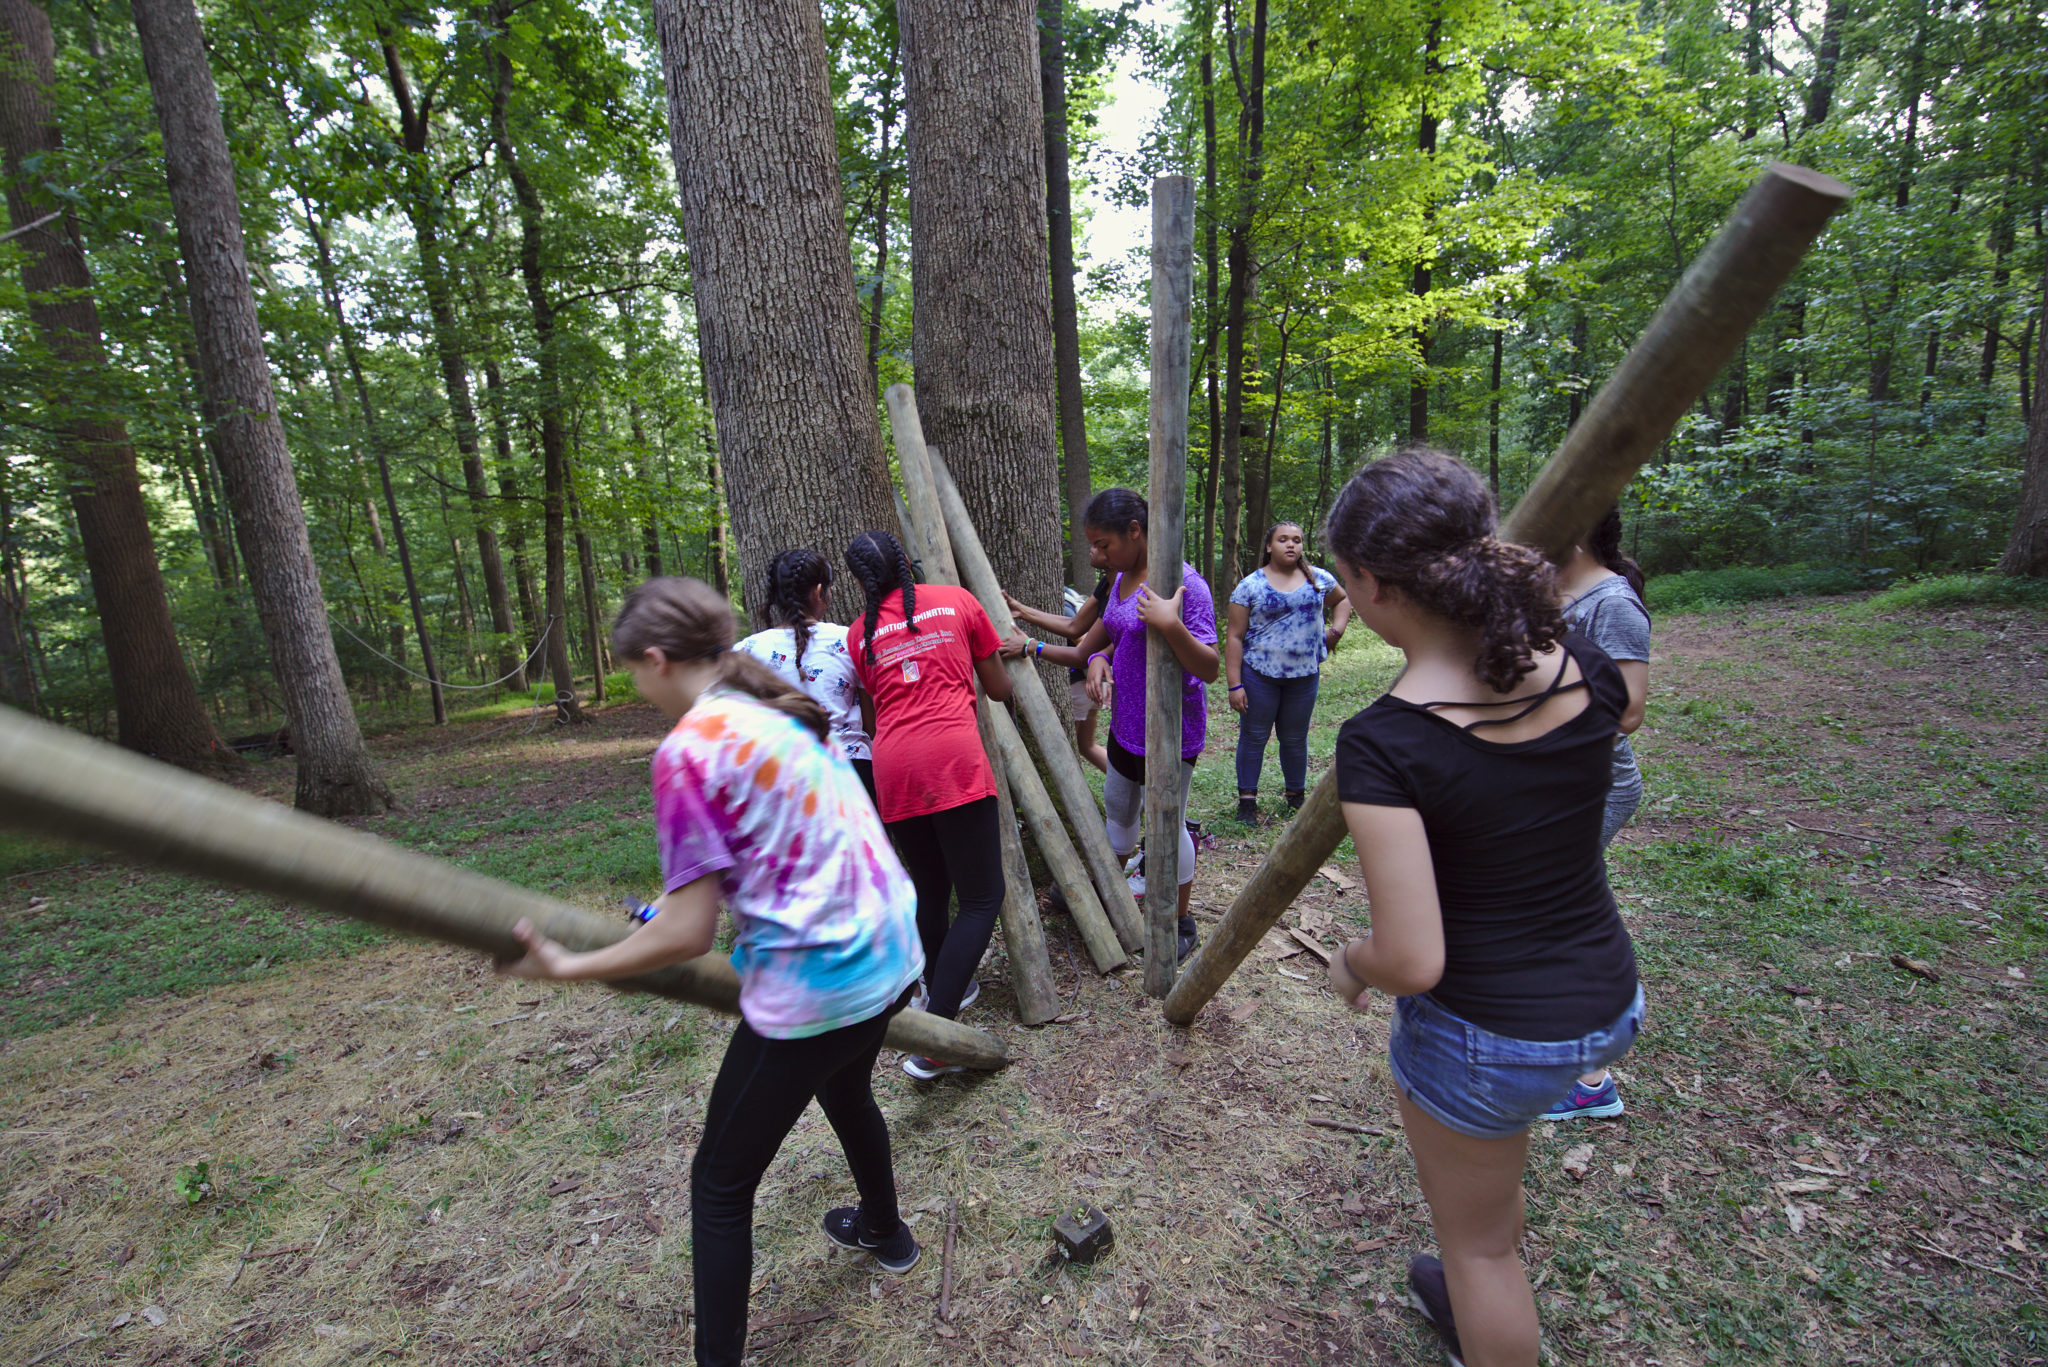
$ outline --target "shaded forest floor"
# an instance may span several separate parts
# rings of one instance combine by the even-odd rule
[[[1650,1031],[1619,1068],[1628,1116],[1540,1130],[1530,1159],[1527,1258],[1539,1288],[1548,1361],[1578,1363],[1830,1362],[2021,1363],[2048,1360],[2048,1184],[2043,1181],[2044,947],[2048,947],[2048,616],[2036,610],[1955,607],[1884,614],[1832,599],[1661,619],[1642,756],[1651,798],[1611,859],[1650,995]],[[474,957],[382,937],[195,882],[18,843],[0,848],[0,1359],[16,1363],[677,1362],[688,1360],[687,1165],[726,1025],[665,1002],[497,981]],[[896,1138],[902,1199],[929,1256],[903,1281],[825,1248],[816,1220],[851,1189],[828,1129],[813,1109],[760,1192],[752,1353],[760,1363],[1328,1363],[1440,1361],[1401,1295],[1406,1256],[1431,1245],[1384,1062],[1386,1003],[1363,1017],[1336,1008],[1306,954],[1262,949],[1189,1031],[1166,1027],[1133,972],[1095,977],[1064,920],[1047,919],[1063,1023],[1016,1029],[999,955],[970,1022],[1006,1032],[1018,1062],[1000,1074],[913,1085],[886,1054],[876,1087]],[[409,805],[370,828],[478,868],[603,907],[655,879],[643,761],[661,730],[650,709],[622,705],[572,733],[501,720],[395,732],[375,742]],[[1275,834],[1231,823],[1233,718],[1217,705],[1192,815],[1208,822],[1197,914],[1213,921]],[[1329,669],[1313,746],[1320,765],[1339,721],[1387,682],[1394,659],[1355,637]],[[1109,1211],[1118,1246],[1094,1269],[1048,1261],[1050,1219],[1078,1201]],[[1321,879],[1288,919],[1335,938],[1364,908]],[[948,1205],[958,1213],[950,1324],[937,1317]],[[247,774],[250,789],[288,797],[288,763]]]

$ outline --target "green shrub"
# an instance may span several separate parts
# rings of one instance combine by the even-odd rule
[[[1736,567],[1661,575],[1648,581],[1644,600],[1653,613],[1696,610],[1790,597],[1849,594],[1885,584],[1893,577],[1889,571],[1868,571],[1846,566],[1811,566],[1801,564],[1777,567]]]
[[[1869,613],[1975,605],[2048,607],[2048,580],[1988,574],[1954,574],[1908,580],[1897,583],[1858,606],[1858,612]]]

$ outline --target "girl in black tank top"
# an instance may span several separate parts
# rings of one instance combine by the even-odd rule
[[[1330,963],[1332,988],[1346,1003],[1365,1010],[1373,988],[1397,998],[1389,1051],[1406,1131],[1444,1255],[1411,1263],[1411,1291],[1454,1353],[1489,1363],[1536,1363],[1537,1313],[1518,1255],[1528,1126],[1588,1067],[1604,1066],[1632,1043],[1642,1015],[1633,951],[1606,884],[1600,837],[1616,724],[1629,696],[1618,669],[1592,643],[1568,632],[1556,604],[1553,569],[1534,551],[1497,540],[1492,495],[1464,464],[1439,452],[1408,449],[1360,470],[1336,499],[1325,533],[1355,614],[1408,658],[1392,689],[1341,727],[1336,758],[1339,793],[1369,891],[1373,929]]]

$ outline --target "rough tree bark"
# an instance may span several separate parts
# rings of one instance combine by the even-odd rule
[[[328,625],[322,588],[277,408],[249,277],[233,170],[198,17],[191,0],[134,0],[132,8],[165,149],[168,183],[185,271],[207,408],[218,433],[223,477],[297,756],[296,806],[325,815],[371,813],[390,807],[392,795],[372,765],[349,700]]]
[[[49,169],[24,171],[23,162],[55,157],[61,141],[48,90],[54,81],[54,39],[47,14],[28,0],[0,0],[0,142],[4,142],[7,201],[33,323],[54,364],[49,386],[53,449],[74,511],[100,621],[121,746],[184,765],[230,760],[199,697],[176,635],[129,436],[123,421],[97,409],[89,396],[108,368],[90,274],[75,217],[43,181]],[[25,670],[10,697],[32,695]]]
[[[1215,518],[1222,424],[1220,403],[1218,342],[1220,316],[1217,308],[1219,268],[1217,223],[1219,210],[1217,189],[1213,43],[1214,13],[1207,3],[1202,7],[1203,49],[1200,68],[1203,94],[1204,193],[1203,197],[1205,328],[1204,365],[1207,403],[1206,468],[1203,484],[1201,567],[1211,586],[1224,582],[1216,558]]]
[[[501,46],[493,50],[494,84],[490,133],[497,157],[513,186],[521,228],[520,271],[536,333],[538,404],[543,465],[543,503],[546,612],[553,629],[547,636],[547,655],[559,721],[574,724],[584,720],[574,690],[567,624],[565,500],[569,460],[554,311],[541,261],[545,229],[543,201],[523,169],[510,135],[508,113],[514,78],[511,60]],[[493,10],[492,27],[502,29],[503,15]]]
[[[1046,200],[1050,263],[1050,290],[1063,484],[1069,520],[1067,581],[1085,591],[1093,579],[1083,515],[1092,490],[1079,350],[1070,177],[1063,0],[1039,0],[1037,14],[1046,170]]]
[[[1252,30],[1249,81],[1239,59],[1234,7],[1226,0],[1223,16],[1233,79],[1239,98],[1238,140],[1239,186],[1229,230],[1223,430],[1222,543],[1214,584],[1234,586],[1240,571],[1243,409],[1245,379],[1246,309],[1255,268],[1251,240],[1263,166],[1267,0],[1256,0]]]
[[[1028,602],[1056,602],[1065,579],[1055,416],[1055,369],[1049,304],[1043,125],[1032,0],[899,0],[908,124],[913,265],[913,343],[918,401],[927,442],[944,453],[1002,584]]]
[[[844,209],[821,16],[815,0],[656,0],[654,9],[667,87],[671,141],[692,268],[700,348],[750,616],[762,621],[768,562],[783,548],[811,546],[836,564],[855,534],[896,525],[873,378],[865,363]],[[839,575],[834,585],[834,611],[845,618],[861,601],[851,575]]]
[[[493,629],[498,638],[497,669],[517,692],[528,687],[513,625],[511,607],[480,449],[479,426],[451,288],[439,241],[438,221],[446,205],[432,182],[432,167],[426,163],[433,94],[416,103],[390,28],[380,25],[379,34],[390,87],[399,113],[402,144],[409,157],[405,208],[412,223],[437,357],[442,374],[470,506]]]
[[[1999,567],[2003,574],[2048,577],[2048,402],[2041,401],[2041,396],[2048,393],[2048,344],[2043,344],[2035,356],[2034,400],[2029,417],[2023,467],[2019,507],[2012,535]],[[2048,317],[2048,267],[2043,270],[2041,316]]]

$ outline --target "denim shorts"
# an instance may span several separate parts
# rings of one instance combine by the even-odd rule
[[[1478,1139],[1503,1138],[1519,1133],[1570,1091],[1573,1081],[1584,1073],[1606,1066],[1626,1054],[1642,1028],[1646,1001],[1639,985],[1630,1006],[1610,1025],[1578,1039],[1543,1042],[1519,1040],[1488,1031],[1448,1011],[1425,994],[1397,998],[1389,1048],[1390,1065],[1397,1083],[1412,1102],[1452,1130]]]

